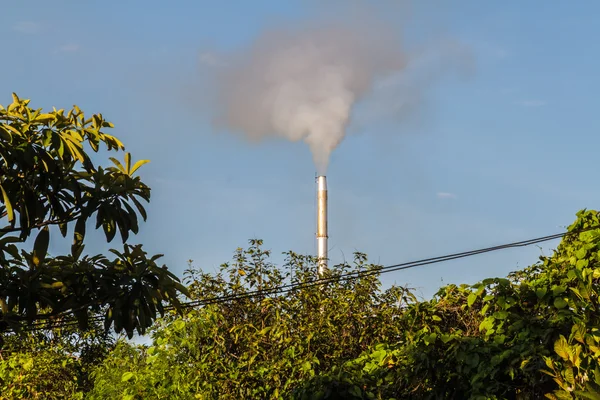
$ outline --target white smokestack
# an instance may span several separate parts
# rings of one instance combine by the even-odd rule
[[[318,275],[322,276],[327,267],[328,249],[328,230],[327,226],[328,222],[327,209],[327,184],[325,176],[318,176],[317,181],[317,235],[316,233],[317,245]]]

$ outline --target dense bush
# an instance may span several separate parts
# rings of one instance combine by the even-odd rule
[[[331,278],[353,272],[367,272],[357,279],[331,281],[323,285],[314,285],[315,258],[289,253],[286,264],[279,269],[269,262],[269,252],[262,249],[260,241],[253,241],[247,250],[238,249],[232,263],[224,264],[217,275],[206,274],[192,268],[186,272],[191,298],[205,302],[181,315],[169,314],[154,325],[151,346],[134,346],[122,340],[106,358],[99,358],[87,389],[77,389],[91,399],[413,399],[536,399],[545,397],[553,399],[600,398],[600,317],[598,296],[600,273],[600,215],[594,211],[582,211],[553,255],[540,258],[539,262],[506,278],[492,278],[473,285],[445,286],[430,301],[418,301],[407,288],[393,287],[381,291],[378,266],[369,264],[363,254],[357,253],[352,265],[343,264],[330,268]],[[0,390],[13,383],[0,372]],[[285,293],[272,293],[271,289],[292,283]],[[0,362],[0,371],[6,370],[7,358]],[[243,296],[261,290],[262,295]],[[218,297],[229,301],[206,301]],[[67,372],[62,379],[70,379]]]
[[[432,301],[411,304],[402,315],[403,324],[411,326],[401,341],[378,347],[356,359],[348,361],[324,375],[317,377],[298,392],[300,398],[337,398],[518,399],[535,399],[545,396],[552,399],[600,398],[600,328],[600,317],[598,295],[600,272],[600,229],[591,229],[599,226],[598,212],[581,212],[569,231],[585,231],[565,238],[551,257],[541,257],[540,262],[524,270],[512,274],[506,279],[488,279],[473,286],[449,286],[441,289]]]
[[[114,346],[115,340],[98,325],[92,325],[85,333],[73,326],[68,326],[51,330],[22,332],[18,334],[5,334],[6,343],[0,353],[0,399],[58,399],[81,399],[92,387],[91,373],[102,361]]]
[[[414,297],[399,287],[380,293],[378,277],[374,274],[356,280],[336,281],[324,286],[307,285],[284,294],[272,294],[207,305],[189,312],[182,318],[165,318],[153,332],[153,345],[143,352],[143,362],[123,368],[121,352],[107,360],[100,371],[111,371],[119,367],[123,375],[97,373],[93,398],[113,398],[122,394],[136,398],[251,398],[277,398],[286,396],[303,382],[332,368],[341,360],[352,359],[379,342],[398,341],[403,327],[393,321]],[[238,250],[233,263],[223,265],[219,274],[213,276],[192,270],[188,271],[189,291],[193,298],[201,299],[244,294],[258,289],[266,291],[291,282],[302,285],[314,280],[315,259],[290,253],[286,264],[281,270],[268,262],[269,252],[260,249],[261,241],[252,241],[249,250]],[[375,271],[378,267],[366,264],[365,255],[356,254],[354,266],[340,265],[331,270],[332,275],[358,271]]]

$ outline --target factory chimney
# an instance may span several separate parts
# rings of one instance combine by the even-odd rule
[[[327,226],[328,222],[327,209],[327,184],[325,176],[322,175],[317,177],[317,234],[316,232],[317,246],[318,276],[321,277],[327,268],[328,248],[328,230]]]

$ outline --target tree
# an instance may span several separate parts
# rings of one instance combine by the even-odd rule
[[[49,322],[54,323],[75,316],[80,328],[87,328],[91,315],[102,315],[105,330],[114,325],[116,332],[125,331],[130,338],[136,330],[142,334],[164,310],[166,302],[178,308],[180,292],[186,294],[186,289],[166,267],[156,264],[161,255],[150,256],[138,245],[127,244],[130,234],[138,233],[140,216],[145,221],[147,217],[143,203],[150,200],[150,189],[135,173],[147,160],[132,162],[130,153],[125,153],[123,163],[110,156],[113,166],[104,167],[93,162],[100,156],[125,149],[124,145],[115,137],[104,132],[114,126],[99,113],[88,118],[76,105],[67,113],[62,109],[46,113],[29,107],[29,100],[23,100],[13,93],[13,102],[5,108],[0,107],[0,333]],[[107,242],[111,242],[119,231],[123,246],[120,251],[110,250],[113,256],[83,254],[87,226],[102,227]],[[49,257],[48,250],[51,237],[66,237],[71,230],[73,239],[70,254]],[[99,155],[93,158],[89,153],[90,149]]]

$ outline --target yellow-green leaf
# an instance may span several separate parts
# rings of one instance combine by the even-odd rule
[[[536,289],[535,294],[536,292],[536,296],[540,299],[544,297],[547,292],[547,288],[543,287],[539,287],[541,288]]]
[[[131,156],[129,152],[127,152],[124,157],[126,165],[126,170],[124,171],[128,174],[130,174],[131,162]]]
[[[554,299],[554,305],[557,309],[561,309],[566,307],[567,306],[567,302],[562,298],[558,297]]]
[[[141,166],[150,162],[150,160],[138,160],[133,166],[129,172],[129,175],[132,176]]]
[[[34,121],[38,122],[39,120],[40,122],[53,120],[56,117],[52,114],[48,113],[43,113],[45,114],[41,114],[36,117],[35,117]]]
[[[3,200],[3,201],[5,205],[9,221],[11,223],[14,219],[14,211],[11,203],[6,192],[2,186],[1,184],[0,186],[0,191],[2,192]]]
[[[564,373],[565,380],[570,384],[573,385],[575,384],[574,376],[572,368],[567,367]]]
[[[109,158],[121,172],[126,173],[125,169],[121,163],[117,159],[113,157],[109,157]]]
[[[22,136],[22,133],[18,130],[12,126],[8,124],[3,124],[3,127],[9,130],[15,134],[19,136]]]
[[[562,359],[567,360],[569,359],[569,347],[567,341],[563,335],[560,335],[560,337],[554,344],[554,349],[555,351]]]
[[[122,376],[122,382],[125,382],[130,380],[134,375],[134,373],[130,372],[125,372]]]
[[[476,293],[470,293],[467,300],[468,305],[470,308],[475,301],[476,301],[477,297]]]

